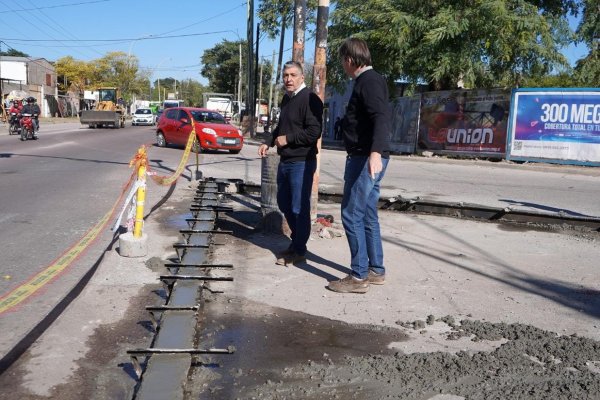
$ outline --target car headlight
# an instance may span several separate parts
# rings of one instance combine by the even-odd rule
[[[210,128],[202,128],[202,132],[215,136],[216,136],[216,131]]]

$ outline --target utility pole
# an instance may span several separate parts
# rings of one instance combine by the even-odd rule
[[[258,76],[259,54],[259,42],[260,28],[260,24],[257,24],[256,40],[255,61],[255,71],[254,69],[255,75],[254,79],[255,85],[253,95],[253,118],[257,117],[256,109],[257,97],[258,88],[256,87],[256,83],[258,80]],[[253,130],[255,126],[253,124]]]
[[[326,75],[326,55],[328,34],[327,27],[329,8],[329,0],[319,0],[317,14],[317,28],[316,32],[314,65],[313,70],[312,89],[314,93],[318,95],[324,103],[325,97]],[[317,219],[318,191],[320,172],[320,157],[322,144],[322,140],[320,137],[317,143],[317,167],[314,174],[311,196],[311,220]]]
[[[275,52],[273,49],[272,62],[272,70],[271,75],[269,81],[270,82],[269,87],[269,93],[267,121],[266,126],[268,131],[270,132],[271,122],[272,107],[273,85],[273,77],[275,74]]]
[[[241,94],[242,88],[242,42],[240,39],[239,46],[239,69],[238,90],[238,114],[240,118],[240,125],[242,120],[241,113],[241,106],[242,98]]]
[[[264,59],[262,63],[260,63],[260,67],[259,86],[259,92],[258,96],[259,102],[262,98],[262,81],[263,73]],[[260,109],[259,107],[259,111],[260,113]]]
[[[285,6],[286,2],[282,2],[281,15],[282,19],[281,26],[281,32],[279,49],[277,70],[275,83],[276,88],[280,81],[282,66],[282,61],[284,45],[284,41],[286,26],[287,17],[288,11]],[[276,89],[275,92],[274,105],[277,106],[279,105],[278,97],[280,91]]]
[[[295,0],[294,15],[293,55],[292,60],[301,63],[299,64],[304,64],[304,56],[306,17],[307,0]]]
[[[248,8],[247,35],[248,55],[247,78],[248,82],[247,89],[247,103],[246,107],[247,111],[248,125],[249,133],[250,137],[254,137],[254,110],[255,106],[253,98],[254,98],[254,89],[253,58],[253,36],[254,28],[253,30],[254,22],[254,0],[247,0]]]

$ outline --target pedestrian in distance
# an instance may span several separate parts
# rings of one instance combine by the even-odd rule
[[[276,264],[285,266],[302,262],[306,259],[307,245],[311,230],[310,209],[310,201],[314,175],[317,164],[317,142],[321,135],[322,127],[323,103],[319,97],[305,86],[302,64],[290,60],[283,65],[283,80],[285,92],[280,105],[280,113],[277,126],[272,133],[258,149],[259,157],[266,157],[270,147],[276,146],[280,161],[277,173],[277,203],[286,220],[291,232],[291,243],[287,249],[278,254]]]
[[[385,280],[385,271],[382,244],[377,209],[381,182],[388,164],[391,132],[391,107],[389,101],[386,80],[372,68],[371,56],[366,41],[356,38],[348,38],[343,43],[338,52],[344,71],[355,82],[341,126],[347,153],[344,176],[344,188],[341,209],[342,220],[350,250],[352,273],[342,279],[329,282],[327,287],[332,291],[346,293],[367,293],[370,284],[382,285]]]
[[[334,124],[334,140],[339,140],[342,138],[341,135],[341,121],[340,117],[337,117]]]

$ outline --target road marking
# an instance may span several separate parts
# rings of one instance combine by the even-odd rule
[[[16,306],[24,301],[57,276],[82,254],[82,253],[97,237],[108,221],[114,210],[114,206],[82,239],[64,253],[48,267],[34,276],[28,281],[0,298],[0,314],[1,314]]]

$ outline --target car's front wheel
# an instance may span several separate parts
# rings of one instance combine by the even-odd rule
[[[229,153],[234,154],[239,154],[240,152],[240,150],[229,150]]]
[[[166,147],[167,143],[165,138],[162,132],[158,132],[160,133],[157,133],[157,146],[160,147]]]

